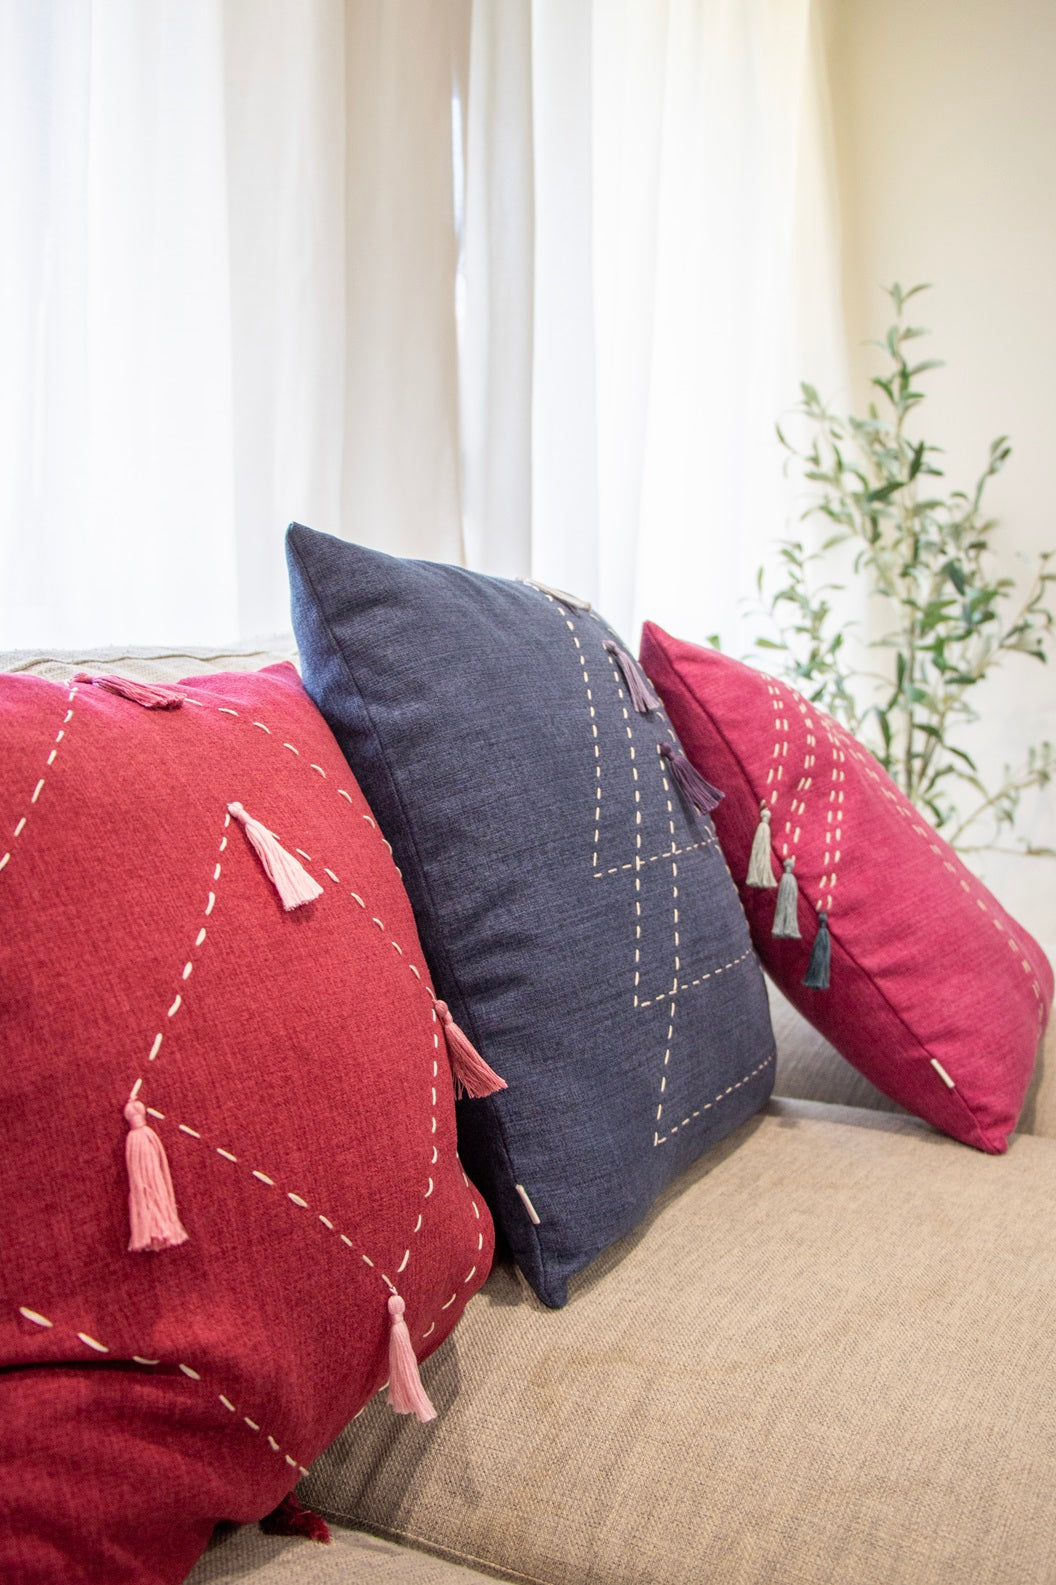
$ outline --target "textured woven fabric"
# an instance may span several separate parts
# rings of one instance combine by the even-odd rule
[[[498,1268],[425,1378],[444,1414],[425,1443],[371,1408],[313,1467],[300,1497],[333,1517],[493,1563],[515,1579],[562,1585],[999,1585],[1056,1580],[1056,1246],[1052,1237],[1056,1144],[1019,1136],[1001,1159],[964,1150],[910,1118],[773,1101],[736,1150],[721,1146],[667,1193],[644,1228],[571,1283],[569,1306],[554,1314],[533,1302],[510,1268]]]
[[[923,819],[874,760],[844,729],[785,684],[718,653],[676,640],[646,623],[642,645],[643,663],[697,767],[727,793],[715,821],[762,960],[776,984],[822,1034],[881,1091],[948,1134],[985,1151],[1002,1152],[1023,1105],[1053,995],[1053,972],[1041,950]],[[745,884],[761,807],[769,811],[773,878],[792,860],[798,887],[798,940],[774,936],[775,892]],[[832,955],[829,989],[804,985],[822,910],[827,916]]]
[[[215,1519],[259,1519],[388,1376],[389,1290],[399,1287],[415,1347],[424,1356],[445,1337],[488,1268],[492,1247],[489,1214],[457,1164],[452,1083],[409,903],[381,834],[329,732],[288,664],[264,672],[190,678],[181,708],[153,711],[87,683],[63,686],[31,676],[0,678],[0,1093],[3,1240],[0,1374],[0,1578],[25,1585],[178,1581],[202,1551]],[[130,1254],[125,1106],[134,1088],[166,1150],[186,1243],[154,1253]],[[310,906],[285,913],[244,832],[226,812],[234,800],[270,827],[326,889]]]
[[[562,1304],[568,1276],[632,1227],[670,1178],[760,1107],[773,1082],[773,1045],[762,978],[711,821],[688,809],[667,768],[673,734],[661,709],[635,710],[609,628],[595,616],[536,588],[429,563],[402,561],[294,526],[288,540],[294,623],[308,689],[323,710],[396,852],[438,987],[484,1057],[510,1086],[503,1094],[459,1105],[459,1145],[524,1271],[546,1303]]]
[[[175,682],[193,672],[256,670],[274,662],[287,661],[296,664],[296,647],[291,634],[278,634],[226,648],[135,646],[98,648],[87,654],[82,651],[12,651],[0,653],[0,673],[43,676],[61,682],[80,670],[112,673],[148,682]]]
[[[187,1579],[187,1585],[364,1585],[478,1585],[492,1577],[403,1545],[397,1545],[374,1536],[334,1526],[330,1545],[268,1536],[251,1527],[217,1538]]]

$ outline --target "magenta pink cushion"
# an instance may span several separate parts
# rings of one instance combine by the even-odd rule
[[[388,849],[334,741],[289,665],[257,673],[190,678],[181,708],[153,711],[86,683],[66,687],[31,677],[0,677],[0,1073],[3,1302],[0,1333],[0,1578],[22,1583],[180,1581],[221,1519],[254,1520],[274,1509],[309,1464],[388,1378],[389,1294],[398,1289],[419,1359],[443,1341],[490,1267],[493,1229],[483,1203],[459,1167],[448,1058],[408,900]],[[135,1083],[166,1151],[187,1243],[155,1253],[130,1254],[124,1108]],[[315,902],[286,913],[243,829],[226,812],[234,800],[269,828],[325,889]]]
[[[879,1089],[944,1132],[988,1152],[1002,1153],[1019,1116],[1052,1000],[1054,975],[1043,953],[899,791],[877,762],[839,725],[785,684],[714,651],[677,640],[649,622],[643,632],[642,661],[694,765],[726,794],[713,817],[763,964],[786,997]],[[774,939],[775,891],[745,885],[751,849],[763,802],[770,811],[774,879],[791,856],[799,886],[799,939]],[[803,986],[821,910],[826,910],[832,947],[829,989]]]

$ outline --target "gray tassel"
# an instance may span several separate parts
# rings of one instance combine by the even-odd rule
[[[791,857],[784,860],[784,871],[778,889],[773,929],[772,933],[775,938],[801,938],[798,923],[798,887],[794,872],[795,858]]]
[[[760,888],[776,888],[778,883],[773,874],[771,851],[771,810],[763,803],[760,814],[760,822],[754,834],[746,882],[748,886]]]
[[[814,941],[808,971],[802,982],[805,987],[819,989],[829,989],[831,947],[827,912],[818,911],[818,930]]]

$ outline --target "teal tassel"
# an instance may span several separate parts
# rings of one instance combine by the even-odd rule
[[[748,886],[759,888],[776,888],[778,883],[773,874],[771,852],[771,810],[763,803],[760,814],[760,822],[754,834],[746,882]]]
[[[798,923],[798,887],[794,872],[795,858],[791,857],[784,860],[784,873],[779,884],[772,935],[776,938],[788,938],[799,939],[801,934]]]
[[[805,987],[819,989],[829,989],[830,979],[831,944],[826,912],[818,911],[818,929],[814,942],[807,974],[802,982]]]

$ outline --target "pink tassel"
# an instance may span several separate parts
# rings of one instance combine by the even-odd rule
[[[162,685],[143,683],[112,674],[93,675],[85,672],[79,672],[70,680],[74,682],[94,685],[148,709],[172,710],[181,707],[184,702],[184,695],[179,689]]]
[[[481,1098],[507,1088],[506,1081],[499,1077],[484,1060],[453,1018],[446,1003],[438,999],[433,1005],[443,1025],[449,1061],[455,1085],[456,1097]]]
[[[124,1108],[124,1116],[130,1127],[126,1140],[126,1163],[129,1181],[129,1204],[131,1236],[128,1248],[130,1252],[156,1251],[177,1247],[187,1241],[188,1235],[179,1220],[169,1168],[163,1143],[157,1134],[146,1122],[146,1110],[142,1102],[131,1099]]]
[[[241,803],[233,802],[228,805],[228,812],[244,827],[248,840],[260,859],[265,872],[274,885],[285,910],[291,910],[312,901],[322,893],[323,889],[295,858],[282,847],[274,833],[247,813]]]
[[[615,641],[606,640],[602,646],[615,660],[624,679],[633,708],[640,714],[646,714],[661,707],[661,701],[653,691],[644,672],[634,657]]]
[[[405,1309],[404,1300],[397,1294],[392,1294],[387,1302],[391,1324],[389,1344],[389,1369],[388,1404],[395,1412],[403,1414],[412,1413],[423,1423],[436,1419],[436,1412],[421,1383],[417,1362],[407,1326],[403,1318]]]
[[[258,1522],[263,1533],[284,1536],[301,1536],[316,1542],[331,1543],[331,1533],[325,1520],[313,1511],[302,1506],[294,1494],[290,1493],[272,1512]]]
[[[709,783],[695,768],[681,750],[676,750],[668,743],[660,743],[660,753],[668,761],[672,777],[683,794],[700,814],[710,814],[725,795]]]

